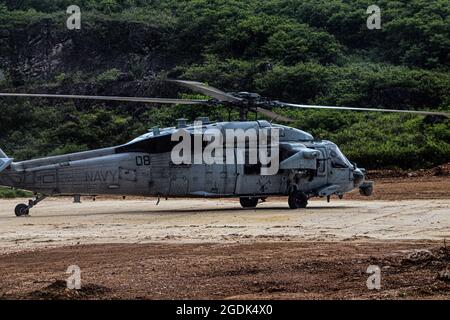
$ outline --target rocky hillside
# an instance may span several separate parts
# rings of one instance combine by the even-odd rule
[[[159,80],[165,77],[194,79],[204,81],[229,91],[255,91],[269,97],[300,103],[410,109],[450,110],[450,8],[445,0],[379,1],[383,22],[381,30],[368,30],[366,26],[368,0],[343,1],[250,0],[246,1],[169,0],[155,1],[126,0],[78,1],[81,11],[81,30],[68,30],[66,8],[73,3],[66,0],[2,0],[0,6],[0,91],[175,97],[192,93],[169,86]],[[228,118],[227,110],[219,108],[210,111],[200,107],[187,108],[178,106],[157,108],[143,104],[107,103],[11,99],[1,99],[0,145],[10,154],[20,159],[101,147],[125,142],[154,125],[170,125],[179,117],[193,118],[205,114],[213,118]],[[317,137],[336,141],[351,159],[368,168],[400,167],[405,168],[431,167],[450,161],[450,121],[437,118],[350,112],[279,110],[298,120],[295,126],[311,132]]]

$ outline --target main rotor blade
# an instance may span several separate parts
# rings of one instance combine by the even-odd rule
[[[260,113],[268,117],[273,120],[279,120],[285,122],[294,122],[294,120],[285,116],[281,115],[269,110],[259,107],[257,107],[256,112]]]
[[[289,107],[307,109],[322,109],[339,110],[362,111],[384,112],[399,113],[407,113],[414,114],[427,115],[446,116],[446,117],[450,116],[450,113],[446,112],[419,111],[413,110],[402,110],[390,109],[368,108],[347,107],[329,106],[305,105],[294,104],[281,102],[277,102],[277,105],[281,107]]]
[[[43,98],[51,98],[70,99],[93,100],[113,101],[132,102],[152,103],[161,104],[180,104],[189,105],[208,104],[208,100],[181,99],[155,98],[131,97],[102,96],[78,95],[71,95],[49,94],[35,94],[13,93],[0,93],[0,97],[20,97]]]
[[[188,88],[192,90],[206,95],[214,98],[220,101],[229,102],[240,102],[243,100],[232,95],[215,88],[199,82],[182,80],[166,80],[166,81],[175,83]]]

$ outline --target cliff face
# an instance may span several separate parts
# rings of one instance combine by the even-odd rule
[[[58,22],[49,19],[0,31],[0,69],[11,78],[13,85],[17,86],[31,80],[48,80],[63,72],[68,73],[76,71],[82,71],[88,73],[114,68],[126,71],[132,71],[136,69],[150,76],[155,72],[171,64],[167,59],[167,47],[163,33],[160,29],[146,24],[121,21],[97,21],[93,23],[83,23],[81,30],[68,30],[65,25],[65,19]]]

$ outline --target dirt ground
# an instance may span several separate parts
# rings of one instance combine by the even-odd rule
[[[450,178],[435,176],[397,177],[377,177],[375,197],[365,198],[354,192],[343,200],[333,199],[331,203],[321,200],[312,201],[306,210],[288,210],[285,198],[273,198],[251,210],[242,210],[236,200],[179,199],[163,201],[157,207],[155,199],[83,199],[83,204],[73,204],[71,199],[48,199],[32,210],[30,217],[15,218],[12,210],[19,200],[0,200],[0,298],[29,299],[217,299],[339,299],[343,298],[358,299],[450,299],[450,244],[444,241],[450,237]],[[77,291],[66,290],[67,266],[76,264],[82,269],[82,289]],[[370,275],[366,272],[370,264],[381,268],[381,290],[367,290],[366,281]]]
[[[450,299],[449,263],[450,259],[450,248],[444,248],[442,244],[424,241],[402,242],[377,242],[346,242],[321,243],[313,242],[234,244],[155,244],[133,245],[129,244],[80,246],[6,255],[0,259],[2,274],[0,281],[0,298],[7,299],[210,299],[429,299]],[[67,266],[77,264],[82,270],[82,289],[78,291],[66,290]],[[381,290],[369,290],[366,283],[369,276],[367,269],[371,264],[381,268]]]
[[[401,177],[390,176],[386,176],[375,179],[375,187],[373,195],[368,198],[361,197],[358,191],[354,191],[346,195],[346,198],[368,200],[404,200],[423,199],[427,200],[432,199],[450,199],[450,175],[446,176],[423,176]]]

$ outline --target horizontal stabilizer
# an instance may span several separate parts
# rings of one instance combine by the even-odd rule
[[[1,172],[5,169],[10,166],[13,161],[13,159],[5,157],[6,158],[0,158],[0,172]]]
[[[9,166],[10,166],[13,161],[13,159],[9,158],[8,157],[0,148],[0,172],[1,172]]]

